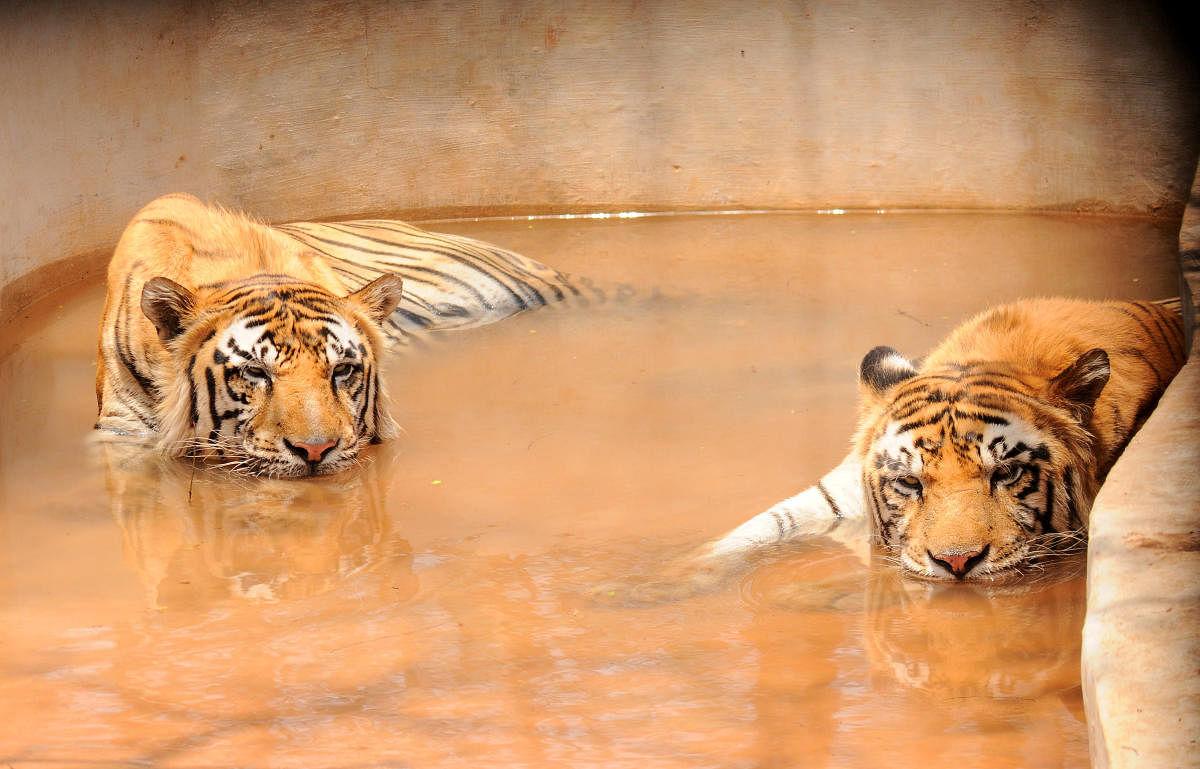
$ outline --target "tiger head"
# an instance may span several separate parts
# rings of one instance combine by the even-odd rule
[[[856,448],[862,461],[865,502],[877,542],[894,552],[905,571],[928,579],[999,580],[1038,568],[1047,556],[1080,546],[1088,508],[1098,485],[1095,453],[1087,426],[1094,403],[1110,377],[1109,361],[1104,349],[1092,349],[1052,378],[1036,377],[1004,363],[984,362],[939,365],[919,371],[893,348],[879,347],[865,356],[860,369],[863,408]]]
[[[401,300],[401,280],[386,274],[346,297],[338,297],[319,287],[284,276],[260,275],[193,291],[162,276],[146,281],[140,304],[168,352],[166,385],[162,388],[159,415],[160,445],[168,454],[196,456],[246,474],[285,477],[332,474],[349,466],[364,445],[393,435],[396,428],[388,413],[379,377],[377,355],[382,345],[379,326]]]

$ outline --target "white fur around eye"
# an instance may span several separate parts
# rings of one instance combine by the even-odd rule
[[[882,457],[885,462],[899,462],[905,468],[904,475],[920,476],[923,468],[921,452],[914,447],[912,432],[899,433],[901,423],[895,422],[890,424],[884,434],[873,443],[871,452],[873,457]]]
[[[1003,456],[1022,443],[1030,450],[1045,443],[1043,436],[1025,421],[1009,414],[1004,417],[1009,421],[1008,425],[986,424],[979,447],[980,459],[984,470],[991,470],[1004,461]],[[1012,459],[1020,459],[1019,455]]]
[[[240,361],[244,360],[242,356],[235,354],[234,348],[251,354],[252,358],[263,364],[270,366],[276,363],[278,358],[278,351],[275,346],[268,341],[259,342],[263,334],[264,326],[247,327],[247,321],[239,320],[231,324],[229,328],[218,337],[221,349],[232,358]],[[231,339],[233,344],[229,344]]]
[[[333,361],[341,360],[346,349],[355,349],[362,344],[362,340],[356,330],[345,320],[339,318],[327,324],[327,328],[330,332],[326,345],[326,355],[328,360]]]

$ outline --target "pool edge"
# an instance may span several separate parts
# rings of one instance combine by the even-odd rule
[[[1143,769],[1200,767],[1200,339],[1193,333],[1200,290],[1200,177],[1197,173],[1180,231],[1181,289],[1190,342],[1189,359],[1113,469],[1094,503],[1089,530],[1087,614],[1083,634],[1081,674],[1088,725],[1092,766],[1098,769]]]

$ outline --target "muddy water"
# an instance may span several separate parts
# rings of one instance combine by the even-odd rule
[[[722,591],[668,605],[632,608],[593,601],[589,586],[648,573],[662,560],[727,528],[810,482],[843,454],[853,422],[853,371],[864,350],[883,342],[918,355],[965,315],[993,302],[1037,293],[1158,298],[1174,293],[1172,226],[1124,220],[952,215],[663,217],[628,220],[446,223],[439,228],[483,237],[607,284],[635,285],[638,296],[587,308],[545,311],[447,338],[394,363],[389,378],[404,436],[372,452],[367,466],[324,480],[256,483],[100,449],[86,440],[93,415],[94,329],[103,296],[96,286],[67,290],[6,329],[0,356],[0,767],[317,767],[591,766],[668,767],[1087,766],[1087,749],[1077,672],[1083,591],[1078,577],[1004,591],[936,587],[900,580],[888,565],[828,542],[809,542],[758,566]]]

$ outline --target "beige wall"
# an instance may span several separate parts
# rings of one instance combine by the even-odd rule
[[[22,10],[0,7],[0,92],[5,96],[0,145],[4,205],[0,212],[0,286],[68,255],[92,254],[72,265],[72,273],[94,264],[138,206],[161,192],[183,190],[277,219],[385,212],[484,212],[650,208],[831,207],[1077,208],[1179,216],[1200,146],[1196,78],[1171,42],[1172,23],[1143,3],[1118,0],[951,2],[893,0],[832,2],[522,2],[265,2],[172,0],[158,3],[44,2]],[[25,298],[29,286],[0,300],[0,314]]]

